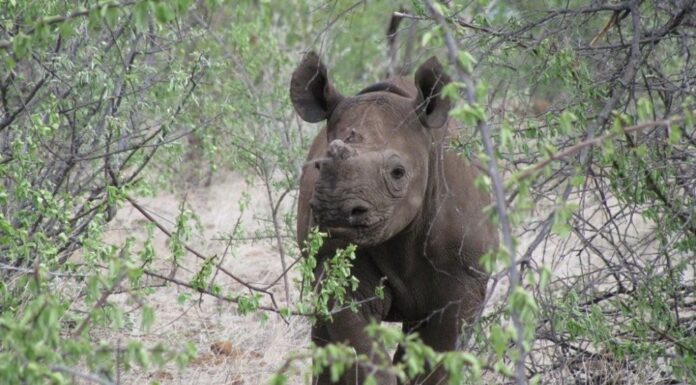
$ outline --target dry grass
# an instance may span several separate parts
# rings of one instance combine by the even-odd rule
[[[184,370],[172,364],[163,368],[137,369],[122,374],[121,384],[137,384],[157,381],[162,384],[226,384],[233,385],[265,383],[293,352],[301,352],[308,347],[309,324],[305,319],[296,318],[286,321],[274,314],[238,315],[235,305],[207,296],[194,295],[185,304],[178,304],[177,299],[180,294],[189,290],[172,285],[158,288],[145,301],[156,310],[156,323],[147,331],[140,329],[138,306],[123,295],[114,295],[111,300],[124,304],[126,309],[136,309],[128,315],[133,327],[119,335],[99,335],[98,331],[92,335],[116,343],[127,340],[140,340],[148,346],[160,344],[169,349],[183,349],[184,343],[189,341],[195,344],[198,355]],[[242,192],[249,191],[251,198],[250,207],[242,216],[240,222],[249,235],[260,228],[261,218],[267,215],[265,196],[260,186],[249,186],[239,174],[215,175],[210,185],[192,187],[179,194],[162,194],[152,198],[140,198],[136,200],[169,229],[173,229],[183,199],[198,217],[201,229],[188,243],[206,256],[224,256],[223,267],[250,283],[259,284],[273,281],[282,271],[278,253],[269,240],[238,242],[225,253],[226,241],[216,240],[232,233],[240,215],[239,203],[243,198]],[[146,219],[127,203],[118,213],[106,236],[106,241],[118,245],[123,243],[129,235],[141,241],[146,238]],[[157,257],[156,268],[166,275],[172,264],[166,236],[155,230],[154,246]],[[189,253],[181,262],[177,276],[184,280],[190,279],[202,262]],[[225,276],[219,274],[215,281],[221,285],[224,293],[243,293],[243,287]],[[285,294],[280,280],[271,290],[279,301],[284,302]],[[301,383],[301,375],[289,383]],[[157,280],[151,280],[150,284],[158,284]]]

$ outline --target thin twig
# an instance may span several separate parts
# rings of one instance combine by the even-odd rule
[[[621,134],[626,134],[643,130],[649,128],[663,126],[669,126],[684,121],[685,117],[675,117],[671,118],[647,122],[628,127],[622,127],[620,132],[610,132],[603,135],[585,140],[566,148],[535,164],[525,169],[513,177],[513,181],[517,182],[533,176],[549,164],[554,161],[560,160],[574,154],[584,148],[596,145],[613,138]]]
[[[264,289],[248,283],[230,272],[218,263],[216,263],[215,267],[226,275],[250,290],[263,293],[269,296],[274,304],[275,306],[275,300],[272,293]],[[172,238],[172,233],[167,229],[139,204],[134,199],[127,195],[125,197],[131,204],[135,208],[169,238]],[[210,259],[201,253],[184,243],[184,248],[198,258],[204,261],[208,261]]]
[[[510,285],[508,292],[509,296],[519,285],[519,267],[516,261],[516,254],[512,236],[512,231],[508,215],[503,181],[497,165],[497,159],[491,136],[490,128],[486,119],[479,119],[477,123],[477,131],[480,133],[485,151],[488,157],[488,174],[491,179],[502,238],[502,244],[509,259],[509,270],[508,270]],[[448,53],[450,63],[456,70],[457,80],[465,84],[466,88],[464,93],[466,102],[472,106],[477,104],[473,79],[466,69],[462,66],[459,60],[459,49],[450,31],[447,22],[444,17],[434,6],[431,0],[423,0],[430,15],[441,27]],[[525,348],[524,329],[520,315],[514,306],[511,311],[511,318],[517,333],[517,348],[519,352],[515,360],[515,380],[518,385],[524,385],[528,383],[524,364],[527,352]]]
[[[92,6],[88,8],[83,8],[64,15],[58,15],[45,17],[35,22],[35,25],[53,25],[68,21],[77,18],[87,16],[92,12],[99,11],[106,9],[120,8],[130,6],[136,4],[138,1],[126,1],[122,3],[110,1],[106,1]],[[0,40],[0,49],[9,49],[12,45],[12,40]],[[22,32],[27,35],[31,35],[35,31],[34,27]]]
[[[97,383],[103,385],[117,385],[114,383],[107,379],[100,377],[95,374],[89,373],[84,373],[74,368],[59,364],[49,367],[54,372],[60,372],[68,374],[74,376],[79,377],[90,382]]]

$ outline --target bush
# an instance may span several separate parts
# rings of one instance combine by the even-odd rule
[[[488,309],[469,329],[457,352],[437,353],[390,327],[374,325],[368,330],[387,346],[407,346],[406,362],[384,366],[402,379],[413,378],[428,365],[442,364],[451,374],[451,382],[668,383],[696,382],[694,253],[696,249],[696,147],[693,40],[694,9],[691,1],[634,1],[606,4],[566,1],[402,3],[394,50],[388,55],[386,24],[394,10],[389,3],[295,1],[279,4],[251,1],[107,1],[82,5],[52,0],[40,5],[23,1],[3,2],[0,26],[0,313],[0,377],[7,383],[120,383],[121,372],[173,363],[184,365],[197,354],[190,340],[164,345],[109,339],[138,322],[146,331],[158,315],[147,298],[166,284],[180,289],[179,301],[189,301],[193,293],[233,304],[238,313],[283,319],[331,317],[330,301],[356,283],[349,275],[351,248],[330,263],[336,270],[329,288],[319,291],[309,285],[313,258],[300,259],[294,240],[294,209],[299,172],[315,128],[299,124],[287,100],[287,80],[303,50],[321,48],[339,88],[347,93],[433,53],[447,58],[455,82],[446,92],[459,103],[451,113],[462,124],[449,145],[466,156],[479,158],[489,174],[478,182],[498,196],[491,212],[500,225],[504,248],[483,260],[493,277]],[[217,169],[235,170],[262,187],[261,201],[247,193],[240,203],[240,219],[253,200],[267,207],[254,230],[235,225],[222,256],[193,248],[197,215],[183,199],[176,219],[169,225],[138,203],[139,198],[182,187],[190,175],[211,179]],[[281,274],[264,285],[251,284],[225,267],[228,247],[251,241],[268,243],[278,254]],[[328,365],[337,375],[362,359],[340,344],[291,353],[271,381],[286,384],[293,369],[313,357],[315,372]],[[115,245],[104,241],[104,230],[122,206],[132,207],[148,220],[144,232]],[[168,237],[169,254],[157,256],[152,245],[155,231]],[[137,304],[138,317],[125,316],[132,310],[113,298],[120,294]],[[290,271],[302,278],[293,289]]]

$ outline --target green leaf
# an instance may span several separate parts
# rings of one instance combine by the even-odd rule
[[[489,96],[489,92],[488,87],[486,83],[482,81],[478,81],[475,88],[475,92],[476,100],[480,102],[484,101],[485,102]]]
[[[137,29],[142,31],[147,29],[149,18],[150,5],[148,1],[143,1],[136,4],[133,9],[133,13],[135,21],[135,25]]]
[[[644,121],[651,120],[653,115],[653,107],[651,101],[644,97],[638,100],[636,108],[637,108],[638,117],[640,121]]]
[[[179,305],[183,305],[184,304],[191,298],[191,294],[187,292],[181,292],[177,297],[177,302]]]
[[[183,13],[188,10],[188,9],[191,5],[193,1],[194,0],[177,0],[176,2],[177,10],[179,13]]]
[[[547,265],[542,265],[541,269],[539,273],[539,285],[541,289],[545,288],[550,281],[552,274],[552,273],[550,269]]]
[[[554,223],[552,227],[552,232],[557,235],[561,238],[565,238],[569,236],[572,229],[570,225],[564,222],[559,221]]]
[[[561,115],[559,119],[559,125],[561,133],[566,135],[572,132],[574,123],[577,119],[576,115],[569,111],[564,111]]]
[[[674,145],[678,143],[681,139],[682,135],[681,130],[678,126],[669,126],[668,133],[669,131],[669,144]]]
[[[443,98],[447,98],[454,102],[459,99],[459,90],[465,87],[463,84],[456,82],[451,82],[442,87],[441,95]]]
[[[477,105],[464,104],[464,105],[454,108],[450,111],[450,115],[456,119],[461,119],[465,123],[470,126],[475,126],[481,121],[485,121],[486,119],[485,111],[481,106]]]
[[[508,120],[504,120],[500,126],[499,139],[499,143],[500,147],[509,148],[513,143],[514,137],[513,128]]]
[[[271,378],[269,382],[269,385],[283,385],[287,384],[287,378],[285,375],[281,374],[274,374]]]
[[[570,183],[572,187],[579,187],[583,185],[585,181],[586,178],[585,175],[581,174],[576,174],[571,178]]]
[[[153,324],[155,319],[155,315],[154,310],[151,306],[147,305],[145,305],[142,310],[141,323],[141,327],[145,330],[147,331]]]
[[[421,42],[421,46],[425,47],[426,46],[427,46],[433,36],[433,32],[431,31],[427,31],[422,35]]]
[[[537,375],[532,376],[529,381],[530,385],[537,385],[541,384],[541,377],[539,374],[535,374]]]
[[[432,6],[437,13],[441,15],[446,15],[447,13],[447,8],[438,2],[434,1],[436,2],[432,2]]]
[[[167,23],[175,19],[175,14],[173,10],[170,5],[166,2],[161,2],[156,4],[155,9],[155,16],[157,20],[161,23]]]
[[[507,348],[509,340],[509,336],[503,330],[500,325],[495,324],[491,328],[490,334],[490,338],[491,344],[495,353],[498,358],[502,358]]]
[[[460,51],[458,58],[458,60],[463,69],[469,74],[473,73],[474,66],[477,62],[475,58],[467,51]]]
[[[338,382],[342,373],[343,373],[343,368],[341,364],[339,363],[332,363],[330,367],[330,377],[332,382]]]
[[[31,44],[29,36],[21,32],[12,39],[12,48],[15,54],[19,58],[23,58],[27,54],[30,49]]]
[[[636,147],[635,148],[634,150],[637,156],[641,158],[644,158],[648,156],[648,148],[646,144],[644,143],[642,143],[642,144]]]
[[[498,373],[500,373],[508,377],[513,377],[514,372],[512,368],[507,365],[504,361],[497,361],[493,366],[494,371]]]

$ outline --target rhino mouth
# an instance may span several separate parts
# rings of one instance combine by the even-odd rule
[[[323,221],[319,218],[315,218],[316,223],[318,223],[320,227],[327,230],[342,231],[363,231],[373,229],[380,226],[382,221],[375,221],[356,223],[352,223],[340,221]]]
[[[332,227],[325,227],[329,237],[333,238],[346,239],[350,239],[354,237],[366,228],[365,227],[351,226],[336,226]]]
[[[384,221],[378,220],[364,221],[357,223],[350,223],[349,221],[327,220],[315,215],[315,221],[321,230],[327,232],[330,238],[344,239],[345,240],[358,242],[364,238],[371,238],[377,234],[379,229],[382,225]]]
[[[358,245],[364,245],[373,243],[372,240],[379,237],[381,233],[380,230],[382,223],[379,222],[371,225],[351,225],[345,226],[341,225],[335,226],[319,226],[322,228],[328,233],[329,238],[338,239],[354,243]]]

